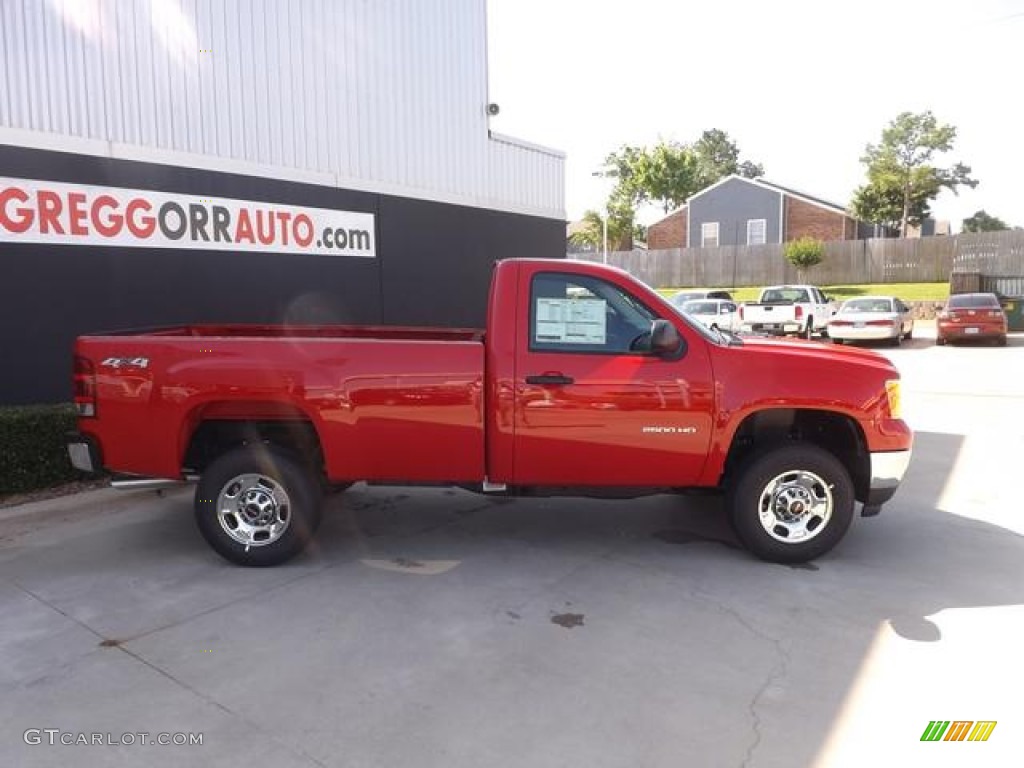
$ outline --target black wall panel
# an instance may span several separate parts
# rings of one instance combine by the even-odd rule
[[[482,327],[491,268],[496,259],[523,257],[564,258],[564,223],[557,220],[248,176],[20,148],[0,145],[0,176],[153,190],[374,213],[376,217],[377,258],[293,254],[20,244],[0,238],[0,405],[65,401],[70,397],[70,355],[74,338],[82,333],[166,324],[212,322],[273,323],[374,323]]]

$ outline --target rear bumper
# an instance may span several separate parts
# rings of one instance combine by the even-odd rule
[[[976,323],[939,323],[937,327],[938,336],[948,339],[953,338],[957,339],[1002,337],[1007,334],[1008,328],[1006,324],[1002,323],[984,322],[980,321]]]
[[[893,497],[905,474],[911,459],[912,451],[910,449],[901,451],[874,452],[870,453],[871,463],[871,474],[868,497],[864,504],[865,509],[877,507],[888,501]]]
[[[71,464],[74,468],[84,472],[95,473],[101,472],[103,467],[102,458],[98,444],[95,439],[88,435],[74,432],[68,433],[66,444]]]
[[[776,323],[744,322],[741,327],[743,332],[754,334],[784,335],[802,333],[803,327],[800,323],[792,322]]]
[[[849,340],[853,341],[860,340],[879,340],[890,339],[900,336],[902,329],[898,326],[883,326],[856,328],[851,326],[836,326],[828,325],[828,336],[833,339]]]

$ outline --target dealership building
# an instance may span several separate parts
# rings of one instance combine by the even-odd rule
[[[160,0],[84,0],[72,3],[7,0],[0,4],[0,260],[4,264],[0,338],[6,365],[0,384],[0,405],[68,400],[72,339],[83,332],[205,322],[300,324],[364,323],[479,327],[483,324],[491,265],[500,258],[565,256],[564,154],[490,131],[493,106],[488,94],[485,0]]]

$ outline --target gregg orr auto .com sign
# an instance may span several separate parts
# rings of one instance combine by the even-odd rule
[[[0,177],[0,241],[53,244],[243,251],[262,251],[367,257],[375,257],[375,231],[373,214],[151,191]]]

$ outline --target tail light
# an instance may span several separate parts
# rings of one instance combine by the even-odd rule
[[[743,305],[740,305],[738,309],[739,319],[742,321],[744,318],[744,309]]]
[[[1002,318],[1003,314],[1002,310],[989,310],[989,317],[995,319]]]
[[[799,305],[795,307],[795,318],[798,320],[803,317],[803,307]]]
[[[897,321],[891,320],[874,320],[866,322],[868,326],[883,327],[891,327],[895,325]]]
[[[81,417],[94,417],[96,413],[96,378],[94,365],[91,360],[81,356],[75,356],[73,372],[73,387],[74,403],[77,414]]]
[[[839,327],[843,327],[852,325],[851,321],[843,320],[832,320],[828,325]]]

